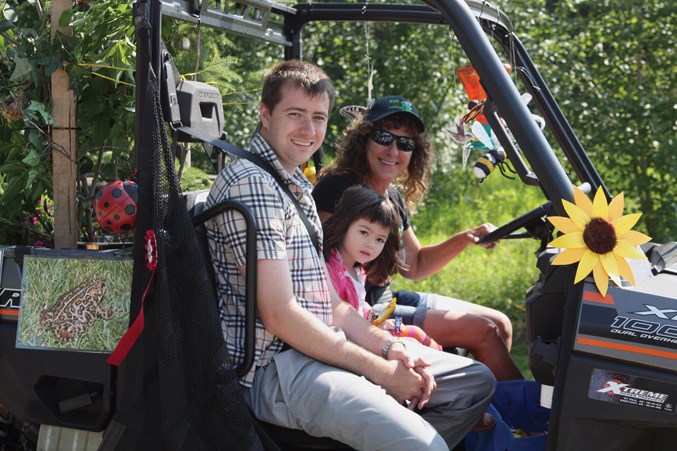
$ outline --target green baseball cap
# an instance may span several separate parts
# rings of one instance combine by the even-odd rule
[[[400,96],[386,96],[375,101],[368,111],[365,117],[366,121],[375,122],[381,120],[394,114],[406,114],[410,115],[418,127],[420,132],[425,131],[425,126],[422,120],[420,119],[418,111],[414,105],[409,101]]]

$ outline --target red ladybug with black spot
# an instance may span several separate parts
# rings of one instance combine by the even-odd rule
[[[120,233],[131,232],[135,228],[137,218],[138,186],[135,182],[117,180],[107,184],[100,189],[95,196],[94,203],[95,217],[97,222],[105,232]]]

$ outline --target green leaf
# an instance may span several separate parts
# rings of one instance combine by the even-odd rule
[[[2,20],[4,21],[0,21],[0,33],[5,32],[8,30],[13,28],[13,26],[11,22],[7,20]]]
[[[40,148],[44,146],[44,135],[36,130],[32,129],[31,129],[28,134],[28,138],[30,143],[36,148]]]
[[[54,120],[51,115],[47,110],[45,105],[40,102],[32,100],[29,106],[25,111],[26,114],[30,114],[37,120],[46,125],[50,125],[54,123]]]
[[[74,14],[73,13],[73,9],[69,8],[64,10],[59,18],[59,26],[63,28],[70,27],[71,25],[71,21]]]
[[[29,77],[30,75],[30,64],[28,58],[17,58],[14,70],[9,80],[12,82],[17,82]]]
[[[47,56],[47,57],[39,58],[34,61],[39,65],[44,66],[45,76],[50,77],[56,69],[61,69],[64,67],[62,58]]]
[[[30,149],[28,155],[22,159],[22,162],[31,167],[41,165],[43,162],[41,157],[38,152],[34,149]]]
[[[0,172],[7,175],[16,174],[20,174],[24,173],[26,169],[24,165],[17,161],[11,161],[1,166],[0,167]]]
[[[35,178],[39,175],[39,171],[37,169],[33,168],[28,171],[28,173],[25,184],[25,189],[29,191],[30,191],[32,196],[35,197],[35,193],[32,191]]]
[[[26,173],[25,172],[15,177],[11,178],[5,186],[4,192],[1,198],[2,202],[0,203],[4,205],[17,205],[17,199],[21,199],[22,190],[25,185],[24,181],[26,177]]]

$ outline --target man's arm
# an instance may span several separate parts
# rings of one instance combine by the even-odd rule
[[[352,342],[359,344],[363,348],[376,355],[381,355],[384,345],[393,338],[391,334],[380,328],[373,325],[365,319],[351,306],[340,298],[331,283],[329,289],[332,302],[333,325],[341,328]],[[387,360],[400,360],[406,368],[412,369],[422,376],[424,384],[421,395],[416,398],[408,399],[412,402],[408,406],[412,409],[416,407],[423,408],[427,403],[432,392],[437,387],[434,378],[426,369],[429,363],[420,358],[412,358],[402,343],[394,342],[387,351]],[[326,278],[330,280],[328,273]]]
[[[297,303],[293,294],[288,264],[286,260],[259,260],[257,264],[258,273],[266,277],[258,277],[257,290],[257,302],[258,312],[266,329],[299,351],[314,359],[364,376],[372,382],[385,388],[388,393],[400,402],[405,400],[420,399],[426,390],[426,378],[417,372],[406,367],[401,360],[385,360],[374,353],[368,351],[345,339],[336,333]],[[345,316],[339,311],[340,317]]]

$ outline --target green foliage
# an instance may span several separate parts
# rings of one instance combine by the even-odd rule
[[[64,14],[62,21],[70,20],[74,34],[69,40],[69,57],[66,61],[66,68],[78,100],[78,138],[79,156],[96,160],[105,152],[110,152],[111,164],[109,171],[95,175],[106,180],[131,178],[131,168],[120,166],[121,160],[129,160],[132,153],[134,133],[134,77],[135,59],[134,28],[131,20],[132,6],[129,2],[118,0],[92,2],[85,11],[71,11]]]
[[[534,252],[538,249],[539,241],[526,240],[505,240],[492,250],[486,250],[478,246],[468,248],[436,275],[420,281],[411,281],[398,277],[394,282],[394,288],[438,293],[499,309],[509,315],[518,326],[524,322],[523,311],[526,290],[536,281],[538,274],[535,264]],[[463,230],[488,221],[499,226],[544,202],[541,193],[535,188],[522,187],[520,182],[501,177],[498,172],[494,173],[481,184],[475,181],[464,185],[459,184],[459,179],[474,177],[468,172],[459,170],[450,175],[436,174],[434,181],[434,187],[425,203],[412,218],[412,223],[422,245],[436,244]]]
[[[674,2],[661,0],[639,2],[627,0],[579,1],[538,1],[513,0],[497,2],[506,8],[544,78],[548,81],[555,96],[613,195],[624,192],[627,212],[644,212],[639,227],[659,242],[677,239],[677,227],[673,219],[677,214],[677,186],[674,175],[677,171],[677,150],[675,144],[677,124],[674,119],[676,106],[674,25],[670,22],[674,15]]]
[[[49,10],[43,12],[38,2],[4,1],[5,20],[0,23],[0,55],[6,56],[0,66],[3,75],[0,96],[13,101],[10,118],[0,117],[4,145],[0,152],[0,169],[2,185],[0,189],[0,243],[32,243],[29,230],[23,220],[23,211],[30,211],[43,193],[51,194],[52,184],[51,163],[51,153],[55,150],[50,142],[49,127],[54,121],[50,113],[49,77],[56,68],[65,68],[76,98],[78,119],[78,211],[84,240],[91,240],[95,233],[91,219],[91,207],[95,186],[117,179],[130,179],[133,173],[133,162],[135,65],[134,54],[135,50],[131,3],[123,0],[110,0],[90,3],[77,9],[66,10],[59,20],[61,26],[72,26],[72,36],[58,34],[52,43],[49,34]],[[210,30],[202,36],[201,53],[174,51],[183,74],[197,70],[196,78],[215,83],[227,91],[237,92],[246,79],[230,68],[238,58],[219,53],[217,42],[222,45],[228,43]],[[195,35],[190,25],[173,23],[176,28],[166,30],[168,46],[185,41],[182,35]],[[209,183],[204,174],[192,169],[185,172],[187,186],[206,187]],[[253,83],[260,84],[260,80],[252,76]]]
[[[3,185],[0,199],[0,243],[24,243],[28,238],[22,220],[23,211],[30,211],[43,194],[52,195],[51,153],[58,150],[50,140],[50,126],[55,125],[51,112],[50,76],[56,69],[63,68],[67,71],[76,98],[78,117],[78,159],[87,169],[81,170],[78,179],[78,201],[84,228],[90,221],[86,220],[93,192],[88,180],[127,178],[131,176],[131,169],[118,173],[120,159],[129,160],[132,149],[134,122],[133,70],[134,30],[131,19],[131,3],[121,0],[93,2],[80,11],[66,10],[59,21],[62,26],[73,25],[73,36],[57,34],[53,41],[50,37],[50,11],[42,9],[42,2],[3,1],[4,21],[0,23],[0,52],[2,56],[0,94],[6,107],[0,120],[5,145],[0,150],[0,169]],[[113,162],[107,166],[109,173],[102,173],[100,165],[93,169],[91,162],[100,160],[107,149]],[[91,236],[91,229],[82,232]]]
[[[628,1],[496,0],[512,20],[514,26],[612,194],[625,193],[627,212],[638,211],[645,213],[638,227],[659,241],[676,239],[677,187],[673,176],[677,171],[674,74],[675,60],[672,2],[666,0]],[[53,43],[49,38],[49,11],[41,11],[39,2],[5,0],[0,25],[0,100],[23,94],[28,103],[14,102],[22,106],[19,119],[0,118],[0,243],[26,242],[29,237],[23,214],[32,211],[43,194],[51,191],[49,74],[63,66],[71,78],[78,105],[78,157],[83,160],[80,176],[100,181],[131,176],[134,121],[134,36],[130,1],[120,0],[91,1],[86,10],[67,11],[60,23],[73,25],[73,37],[61,36]],[[304,29],[304,58],[322,66],[335,82],[338,94],[337,109],[346,105],[365,105],[370,97],[399,93],[417,104],[434,139],[436,173],[430,195],[414,220],[420,241],[433,244],[464,228],[488,221],[499,225],[544,201],[537,189],[506,181],[495,173],[480,186],[460,165],[461,146],[453,142],[447,132],[454,118],[466,111],[466,98],[454,71],[468,62],[448,27],[375,23],[315,23]],[[214,84],[222,91],[228,136],[236,145],[246,145],[258,122],[258,99],[262,73],[284,57],[280,46],[167,19],[163,20],[163,39],[184,77]],[[443,293],[501,308],[519,322],[525,290],[535,279],[532,254],[538,243],[506,241],[493,250],[469,249],[436,276],[422,282],[396,281],[401,286]],[[331,154],[347,121],[334,111],[323,150]],[[204,175],[185,168],[181,186],[201,188],[210,182]],[[86,208],[93,192],[86,184],[79,186],[79,202]],[[210,168],[198,151],[192,158],[201,168]]]
[[[33,211],[41,196],[51,188],[51,166],[43,164],[49,161],[49,150],[47,146],[47,128],[53,121],[46,106],[49,83],[45,75],[46,70],[53,70],[53,60],[48,56],[55,53],[49,42],[45,17],[29,2],[3,2],[3,19],[0,23],[0,73],[2,77],[0,84],[0,126],[3,145],[0,149],[0,173],[2,177],[2,189],[0,193],[0,242],[22,242],[29,239],[31,226],[24,222],[24,212]]]
[[[212,180],[207,173],[197,167],[189,166],[183,168],[181,175],[180,186],[183,192],[202,190],[211,188]],[[177,163],[177,172],[178,170],[178,161]]]

